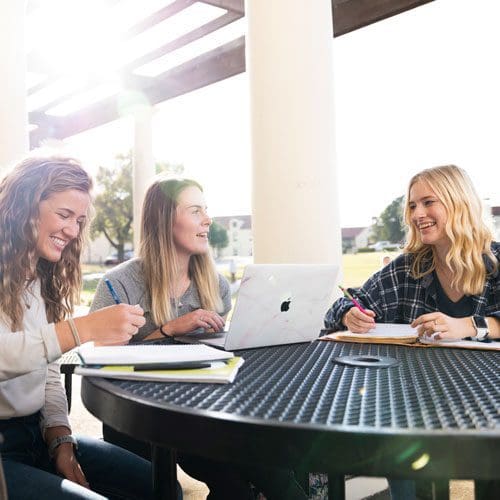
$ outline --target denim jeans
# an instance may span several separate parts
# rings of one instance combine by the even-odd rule
[[[276,467],[264,467],[257,465],[237,465],[199,456],[183,453],[177,453],[177,462],[188,475],[206,483],[210,491],[207,500],[252,500],[255,496],[255,489],[262,492],[268,500],[307,500],[307,495],[298,481],[293,471]],[[104,439],[121,447],[129,450],[147,459],[151,457],[151,445],[141,442],[104,425],[103,430]]]
[[[400,479],[396,479],[388,478],[389,487],[392,500],[416,500],[416,484],[414,480]]]
[[[88,489],[57,475],[47,453],[46,445],[43,440],[39,426],[39,413],[29,416],[0,421],[0,430],[4,438],[4,444],[0,447],[7,486],[9,500],[48,499],[83,499],[94,500],[106,498],[135,500],[152,498],[152,474],[150,462],[116,446],[94,439],[77,435],[78,446],[76,456],[90,485]]]

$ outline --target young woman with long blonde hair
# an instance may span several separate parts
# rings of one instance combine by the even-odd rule
[[[208,234],[211,222],[201,186],[197,182],[187,179],[158,179],[152,183],[146,193],[143,205],[139,257],[123,263],[105,274],[105,278],[109,279],[122,302],[141,305],[145,312],[146,323],[133,338],[133,342],[183,335],[199,329],[204,329],[217,332],[223,330],[225,316],[232,306],[228,281],[216,272],[215,265],[209,251]],[[115,303],[102,279],[97,288],[91,310],[96,310]]]
[[[121,301],[130,304],[140,304],[145,312],[146,323],[132,341],[160,339],[170,342],[173,336],[184,335],[197,330],[218,332],[223,329],[225,316],[231,308],[231,301],[229,285],[226,279],[217,273],[209,251],[208,234],[211,222],[201,186],[196,181],[185,179],[160,179],[153,182],[146,193],[143,206],[139,257],[121,264],[106,274],[116,291]],[[243,500],[254,499],[252,483],[270,499],[306,500],[306,495],[296,481],[291,471],[276,468],[240,467],[196,456],[179,453],[177,459],[182,468],[190,475],[206,483],[210,488],[209,500],[235,498]],[[104,426],[103,431],[105,440],[115,443],[149,459],[151,453],[150,446]],[[102,280],[98,285],[91,311],[114,303],[106,284]]]
[[[410,323],[417,328],[420,334],[434,335],[436,339],[487,338],[500,338],[500,279],[499,266],[500,244],[493,241],[492,234],[482,218],[481,202],[466,172],[453,165],[425,169],[413,177],[409,184],[404,211],[408,232],[407,241],[402,254],[368,280],[355,294],[369,314],[364,314],[348,300],[344,298],[337,300],[326,314],[325,323],[327,327],[335,329],[348,329],[358,333],[368,332],[378,322]]]
[[[376,273],[355,293],[366,313],[361,312],[351,301],[344,298],[337,300],[325,315],[325,326],[335,330],[347,329],[357,333],[368,333],[377,322],[410,324],[417,329],[420,336],[432,336],[437,339],[468,339],[479,340],[500,338],[500,273],[499,268],[500,244],[493,241],[492,233],[483,220],[481,202],[466,172],[453,164],[422,170],[409,181],[404,211],[405,222],[408,228],[407,241],[402,254]],[[410,499],[415,497],[415,487],[412,481],[389,480],[394,499]]]

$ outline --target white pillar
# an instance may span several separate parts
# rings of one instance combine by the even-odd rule
[[[248,21],[248,32],[246,40],[246,63],[250,84],[253,183],[253,199],[252,220],[254,243],[254,261],[260,263],[340,263],[341,241],[339,218],[334,143],[333,67],[332,52],[333,37],[331,0],[246,0],[246,14]]]
[[[144,106],[135,112],[133,167],[133,213],[134,221],[133,225],[134,237],[134,248],[137,255],[139,248],[141,213],[145,192],[155,174],[155,167],[152,146],[152,122],[153,108],[150,106]]]
[[[3,0],[0,4],[0,66],[2,70],[2,76],[0,80],[0,170],[20,159],[29,149],[27,126],[28,124],[26,102],[26,63],[24,33],[25,11],[25,2],[21,0]]]

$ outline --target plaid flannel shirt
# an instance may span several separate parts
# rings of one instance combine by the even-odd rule
[[[402,254],[367,280],[361,288],[351,289],[362,306],[375,312],[376,316],[376,322],[385,323],[401,323],[408,324],[423,314],[438,311],[436,297],[436,286],[433,272],[420,279],[411,278],[410,271],[413,258],[412,254]],[[489,316],[500,318],[500,273],[498,269],[495,273],[491,274],[492,269],[491,262],[485,259],[488,271],[486,282],[481,294],[472,296],[473,301],[474,315]],[[326,328],[334,330],[346,330],[345,326],[341,322],[342,316],[354,305],[351,301],[343,297],[335,302],[327,312],[324,320]],[[494,242],[491,248],[498,262],[500,258],[500,243]]]

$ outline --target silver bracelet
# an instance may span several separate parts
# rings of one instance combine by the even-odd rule
[[[72,443],[75,449],[77,449],[78,445],[77,441],[75,437],[71,435],[64,435],[56,437],[52,440],[48,448],[48,453],[50,458],[54,458],[55,451],[57,447],[64,443]]]
[[[69,326],[75,342],[76,346],[80,346],[81,344],[80,338],[76,326],[72,317],[70,316],[67,321],[68,321]]]

